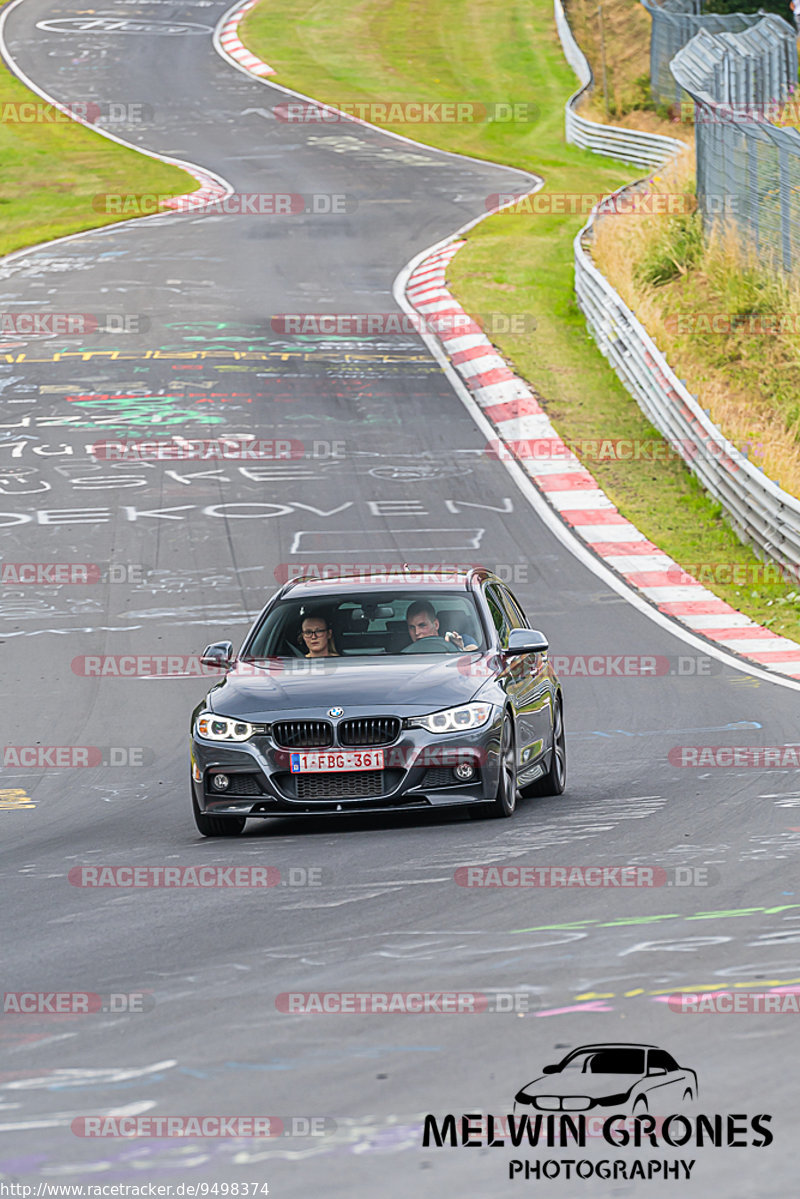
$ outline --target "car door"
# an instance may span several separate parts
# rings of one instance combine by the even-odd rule
[[[516,655],[504,658],[498,676],[498,681],[511,700],[516,716],[517,748],[517,762],[519,767],[531,759],[537,738],[535,724],[532,720],[531,692],[532,680],[528,655]],[[492,621],[496,629],[500,646],[504,649],[508,646],[508,635],[512,627],[520,627],[515,616],[513,626],[511,612],[498,584],[487,583],[484,593]]]
[[[544,749],[549,747],[552,729],[552,693],[547,667],[547,658],[545,654],[520,655],[518,666],[521,692],[524,696],[524,713],[521,718],[526,730],[525,744],[520,749],[519,763],[522,768],[540,756]],[[506,615],[510,628],[531,628],[530,622],[520,604],[507,588],[498,584],[496,590]]]

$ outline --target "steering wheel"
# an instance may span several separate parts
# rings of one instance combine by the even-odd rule
[[[443,637],[435,635],[425,637],[413,642],[404,648],[400,653],[430,653],[453,652],[460,652],[456,646]]]

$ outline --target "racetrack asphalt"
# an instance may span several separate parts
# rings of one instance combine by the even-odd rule
[[[795,808],[800,802],[795,769],[674,766],[676,746],[785,746],[797,738],[795,693],[708,658],[644,616],[582,565],[540,520],[417,336],[301,338],[279,331],[280,313],[397,313],[391,284],[409,259],[483,212],[488,194],[533,187],[532,176],[427,150],[358,124],[293,125],[272,114],[285,95],[234,70],[213,51],[210,34],[225,4],[109,4],[102,17],[146,22],[149,33],[39,27],[87,14],[69,3],[26,0],[8,15],[4,37],[16,66],[57,100],[148,106],[145,120],[107,126],[130,142],[216,171],[239,195],[300,194],[312,210],[288,216],[173,213],[44,246],[0,262],[0,312],[124,315],[134,332],[0,338],[1,563],[113,563],[126,581],[1,587],[3,745],[137,748],[136,766],[5,768],[2,795],[0,860],[5,908],[2,962],[4,992],[148,994],[147,1012],[2,1016],[0,1180],[29,1183],[268,1182],[271,1196],[500,1196],[534,1184],[553,1194],[647,1195],[653,1182],[508,1180],[508,1158],[625,1157],[615,1150],[421,1148],[424,1113],[511,1112],[515,1092],[574,1045],[617,1040],[658,1044],[699,1074],[701,1113],[771,1113],[775,1142],[766,1148],[685,1147],[666,1154],[697,1161],[680,1195],[786,1197],[798,1176],[790,1014],[678,1014],[663,998],[702,986],[759,990],[800,979]],[[471,821],[458,814],[251,823],[238,841],[202,840],[193,828],[188,789],[187,719],[207,687],[201,678],[84,677],[85,655],[196,655],[208,641],[240,638],[285,569],[312,563],[480,562],[500,570],[556,654],[611,658],[610,675],[563,674],[570,776],[564,797],[524,801],[511,821]],[[327,1135],[254,1141],[77,1137],[73,1119],[106,1114],[326,1117]],[[288,462],[102,462],[86,448],[100,440],[174,435],[203,439],[238,433],[302,442],[309,456]],[[275,1004],[283,992],[513,992],[526,1011],[448,1014],[285,1014]],[[455,882],[458,867],[495,865],[682,868],[665,888],[466,888]],[[271,889],[79,888],[67,876],[79,866],[278,866],[284,884]],[[662,674],[621,675],[621,659],[657,655]],[[199,34],[165,32],[170,22],[206,25]],[[645,1148],[639,1157],[663,1160],[664,1149]]]

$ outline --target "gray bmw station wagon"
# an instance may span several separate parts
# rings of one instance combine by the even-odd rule
[[[204,836],[238,836],[248,818],[463,808],[474,816],[511,817],[519,795],[560,794],[566,785],[566,759],[561,685],[549,662],[547,638],[530,625],[518,601],[500,579],[482,567],[459,572],[424,573],[423,583],[411,573],[297,580],[283,586],[257,617],[237,655],[229,641],[207,646],[201,661],[226,673],[191,715],[191,783],[194,818]]]

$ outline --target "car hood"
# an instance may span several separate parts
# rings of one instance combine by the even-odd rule
[[[486,681],[486,672],[476,676],[471,664],[482,655],[458,655],[445,657],[427,655],[360,660],[354,657],[344,659],[290,660],[275,659],[261,666],[238,662],[220,683],[209,692],[208,704],[215,713],[256,722],[268,721],[275,716],[312,710],[318,715],[333,706],[343,708],[346,715],[381,713],[416,714],[468,702]]]
[[[571,1071],[569,1075],[554,1074],[541,1077],[536,1079],[522,1088],[519,1093],[519,1097],[559,1096],[557,1097],[584,1096],[595,1098],[626,1093],[643,1077],[637,1073],[578,1073],[573,1078]]]

